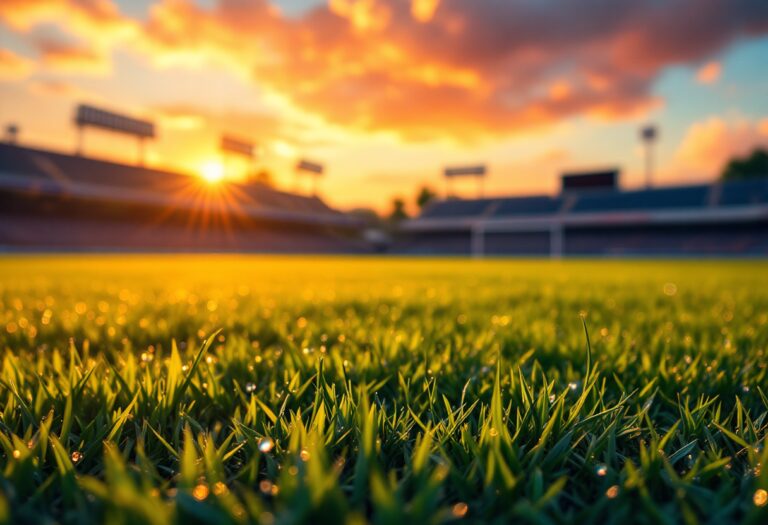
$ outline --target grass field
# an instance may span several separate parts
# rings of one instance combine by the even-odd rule
[[[768,447],[768,264],[761,262],[562,262],[176,256],[82,256],[0,258],[0,521],[18,523],[353,523],[404,524],[457,523],[768,523]]]

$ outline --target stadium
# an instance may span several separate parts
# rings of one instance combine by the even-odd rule
[[[257,182],[227,182],[213,186],[193,175],[134,166],[9,144],[0,144],[0,246],[7,250],[121,251],[216,251],[270,253],[371,253],[382,249],[381,242],[371,243],[365,232],[376,226],[327,206],[320,198],[280,191]],[[617,170],[607,172],[563,175],[560,195],[438,200],[428,205],[418,217],[403,222],[383,248],[392,253],[418,255],[529,256],[691,256],[696,255],[753,256],[768,255],[768,179],[622,191]]]
[[[616,171],[600,174],[573,174],[564,176],[561,195],[457,200],[443,200],[429,205],[420,216],[404,225],[405,238],[396,248],[407,253],[470,255],[602,256],[684,256],[693,255],[758,256],[768,254],[768,179],[624,191],[616,186],[618,175]],[[598,183],[607,177],[609,184]]]
[[[354,253],[368,250],[359,238],[360,222],[331,208],[318,198],[282,192],[258,183],[242,184],[234,183],[213,187],[198,177],[176,172],[162,171],[5,144],[0,147],[0,245],[5,249],[25,250],[104,251],[123,250],[146,251],[206,251]]]

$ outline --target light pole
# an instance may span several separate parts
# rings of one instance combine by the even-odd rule
[[[658,131],[655,125],[647,125],[641,129],[641,138],[645,146],[645,164],[646,188],[650,189],[652,187],[653,177],[653,144],[656,140],[658,136]]]

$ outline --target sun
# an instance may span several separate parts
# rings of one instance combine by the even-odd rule
[[[204,163],[200,167],[200,175],[204,180],[210,184],[219,184],[225,177],[224,166],[220,162],[214,161],[209,161]]]

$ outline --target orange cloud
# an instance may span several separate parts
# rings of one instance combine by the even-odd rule
[[[714,61],[706,64],[697,71],[696,78],[700,84],[711,84],[716,82],[721,77],[721,63]]]
[[[53,12],[61,14],[67,29],[86,41],[126,47],[145,54],[157,68],[175,63],[198,68],[211,63],[223,65],[270,93],[277,93],[294,107],[334,124],[362,131],[392,131],[411,141],[447,137],[463,140],[521,132],[583,114],[615,119],[635,115],[659,103],[652,95],[652,87],[660,72],[671,65],[701,63],[737,39],[768,33],[768,13],[762,0],[725,0],[661,2],[616,2],[612,0],[583,0],[579,2],[503,2],[484,0],[332,0],[297,17],[284,17],[269,0],[220,0],[207,9],[190,0],[165,0],[151,7],[147,21],[127,20],[109,0],[9,0],[0,7],[0,17],[19,29],[50,20]],[[104,24],[112,24],[118,31],[103,31]]]
[[[429,22],[433,17],[440,3],[440,0],[411,0],[411,12],[413,17],[417,20],[424,23]]]
[[[571,93],[571,88],[570,84],[566,81],[562,80],[558,80],[549,87],[549,94],[552,99],[556,101],[567,99]]]
[[[337,15],[347,19],[357,31],[362,32],[376,31],[384,29],[390,21],[391,15],[391,11],[385,2],[374,0],[329,0],[328,5],[330,11]]]
[[[31,91],[42,95],[51,96],[73,97],[83,95],[83,91],[73,84],[65,81],[53,79],[42,79],[38,80],[30,81],[29,85]]]
[[[25,77],[33,70],[34,66],[32,61],[5,49],[0,49],[0,79],[9,80],[17,80]]]
[[[51,68],[65,71],[103,74],[109,71],[110,63],[107,56],[96,47],[83,44],[66,42],[49,39],[41,39],[36,42],[41,64]]]
[[[757,147],[768,147],[768,117],[756,122],[744,119],[734,120],[728,120],[718,117],[712,117],[704,121],[693,124],[688,130],[674,157],[674,169],[682,174],[691,173],[701,176],[709,176],[717,174],[730,159],[736,156],[744,156]]]
[[[65,25],[73,30],[89,32],[95,37],[95,30],[105,34],[134,24],[123,17],[115,5],[109,0],[4,0],[0,5],[0,19],[13,28],[20,30],[27,30],[42,22],[47,22]]]

